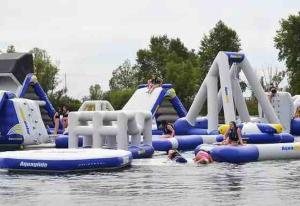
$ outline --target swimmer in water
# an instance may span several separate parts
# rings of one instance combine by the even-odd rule
[[[169,150],[168,153],[168,159],[171,160],[175,161],[179,163],[185,163],[188,161],[183,157],[182,156],[177,150]]]
[[[196,155],[194,159],[193,159],[195,163],[202,164],[208,164],[213,162],[213,160],[211,156],[208,152],[201,150],[196,154]]]

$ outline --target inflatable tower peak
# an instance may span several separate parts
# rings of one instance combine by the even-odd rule
[[[27,74],[35,72],[34,71],[33,62],[33,58],[32,54],[28,53],[3,53],[1,54],[0,55],[0,89],[3,90],[10,91],[16,94],[18,94],[21,89],[23,81],[25,80]]]
[[[46,94],[39,83],[38,83],[37,79],[33,74],[34,72],[33,57],[31,53],[4,53],[0,55],[0,90],[9,91],[15,94],[16,97],[30,99],[35,101],[40,107],[41,112],[43,120],[45,125],[52,125],[52,119],[55,113],[55,109],[53,107]]]

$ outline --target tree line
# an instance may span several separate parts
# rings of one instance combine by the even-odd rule
[[[241,40],[235,30],[229,27],[224,22],[220,21],[200,40],[200,46],[196,49],[188,49],[182,41],[178,38],[171,38],[166,35],[151,36],[148,48],[139,49],[136,54],[136,61],[133,63],[128,60],[126,60],[112,72],[112,77],[109,82],[109,91],[103,92],[99,84],[91,85],[89,89],[89,95],[85,96],[83,100],[93,99],[94,100],[104,99],[110,101],[116,109],[121,109],[131,96],[139,84],[146,83],[152,74],[154,74],[163,80],[164,83],[170,83],[174,85],[177,94],[188,109],[193,100],[194,96],[202,83],[214,59],[219,51],[233,51],[237,52],[242,50]],[[260,77],[261,82],[265,89],[273,82],[277,86],[286,74],[288,78],[288,91],[293,94],[300,94],[300,11],[295,15],[291,15],[286,19],[281,19],[279,23],[279,28],[276,32],[274,39],[274,45],[278,50],[278,57],[279,61],[284,61],[286,66],[286,71],[277,71],[269,73]],[[30,50],[34,57],[35,74],[44,89],[55,106],[67,105],[72,110],[77,110],[82,101],[67,96],[65,89],[57,90],[59,69],[53,62],[45,50],[37,48]],[[250,112],[255,113],[257,103],[253,99],[248,101]],[[247,83],[242,81],[240,82],[243,92],[247,87]],[[15,48],[12,45],[7,48],[7,52],[15,52]]]

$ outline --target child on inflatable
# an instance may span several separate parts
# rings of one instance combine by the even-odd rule
[[[164,136],[163,134],[160,138],[164,139],[165,138],[173,138],[175,135],[175,131],[173,125],[170,123],[163,122],[163,128]]]
[[[298,106],[294,115],[294,118],[300,118],[300,107]]]
[[[63,127],[65,130],[68,126],[68,119],[69,111],[65,105],[62,107],[62,114],[63,118],[62,119],[63,123]]]
[[[269,98],[270,103],[271,101],[272,103],[272,98],[276,96],[277,92],[277,88],[275,86],[274,87],[272,83],[269,89],[270,93],[268,96]]]
[[[54,133],[52,134],[57,135],[58,133],[59,126],[60,120],[60,116],[62,115],[62,111],[60,107],[59,107],[57,112],[55,113],[53,118],[54,126]]]
[[[147,93],[151,94],[154,90],[156,88],[160,87],[162,84],[162,80],[158,78],[154,75],[150,76],[152,77],[147,81],[148,86],[148,90]]]
[[[242,142],[240,127],[239,129],[234,121],[231,121],[229,125],[230,126],[226,132],[224,136],[224,141],[221,143],[227,145],[232,145],[236,146],[240,144],[241,145],[243,145],[243,140]]]

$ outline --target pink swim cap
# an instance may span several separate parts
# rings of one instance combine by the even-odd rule
[[[196,156],[197,159],[201,159],[204,158],[209,159],[209,154],[207,152],[203,151],[199,151]]]

